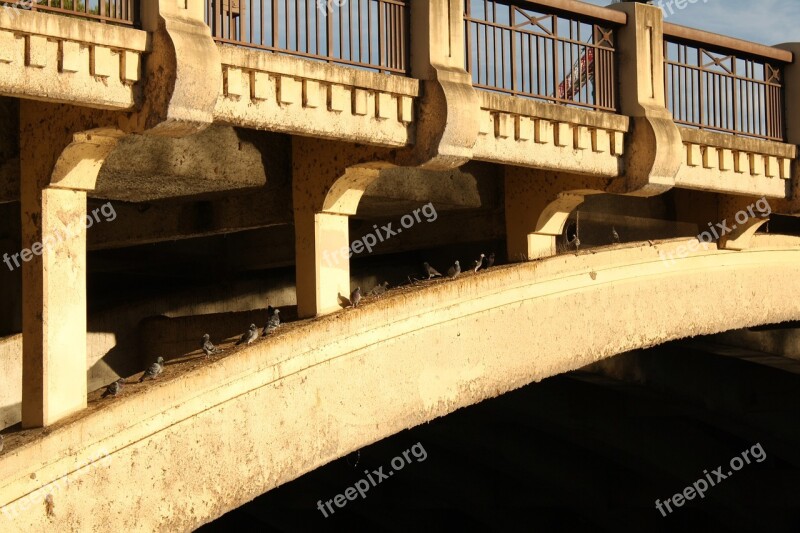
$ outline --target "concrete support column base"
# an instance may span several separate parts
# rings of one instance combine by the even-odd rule
[[[303,211],[295,213],[296,251],[296,285],[298,312],[299,317],[306,318],[332,312],[341,308],[341,297],[349,298],[350,291],[349,246],[348,216],[344,215]]]
[[[86,192],[51,188],[38,189],[37,185],[23,182],[22,191],[22,250],[20,254],[23,282],[23,371],[22,424],[25,428],[47,426],[87,406],[86,287],[86,243],[85,238]]]
[[[532,260],[556,255],[556,238],[562,234],[566,222],[571,212],[579,206],[587,195],[598,194],[607,190],[616,180],[535,170],[518,167],[505,167],[505,202],[508,260],[512,262]]]

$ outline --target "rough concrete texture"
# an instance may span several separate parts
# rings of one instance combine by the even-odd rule
[[[144,52],[148,51],[148,32],[111,25],[79,20],[75,18],[20,9],[1,9],[0,17],[0,94],[107,109],[132,109],[135,104],[134,84],[140,79],[138,65]]]
[[[224,82],[223,91],[214,110],[214,119],[239,126],[386,146],[404,146],[413,142],[414,101],[419,94],[419,81],[401,76],[389,76],[377,73],[227,45],[219,45]]]
[[[210,33],[210,27],[204,22],[203,3],[199,0],[185,0],[181,2],[167,2],[151,1],[142,3],[140,14],[142,28],[147,31],[151,40],[151,45],[145,66],[141,96],[136,111],[119,119],[120,127],[126,131],[141,133],[145,132],[166,137],[181,137],[201,131],[213,122],[213,111],[222,83],[219,54]]]
[[[681,127],[679,128],[684,145],[684,162],[676,177],[676,186],[684,188],[753,196],[762,196],[784,199],[790,190],[791,165],[797,155],[797,146],[781,143],[752,139]]]
[[[608,177],[619,177],[623,172],[624,137],[629,128],[628,118],[608,113],[554,105],[521,98],[482,91],[480,95],[481,105],[481,117],[480,132],[474,150],[475,159],[557,171],[572,172]]]
[[[177,139],[146,135],[129,135],[122,138],[108,157],[97,178],[97,183],[92,195],[96,197],[135,202],[174,197],[187,196],[216,191],[225,191],[263,186],[267,180],[265,162],[270,160],[269,147],[249,141],[250,135],[240,133],[233,128],[219,125],[211,127],[194,135]]]
[[[354,311],[349,310],[285,329],[281,334],[186,374],[168,365],[162,378],[110,402],[92,402],[89,411],[46,430],[6,439],[6,452],[0,458],[0,505],[34,494],[24,510],[0,514],[0,527],[7,531],[143,529],[151,531],[188,531],[301,474],[391,434],[521,386],[624,352],[686,337],[800,318],[800,286],[792,282],[800,273],[799,248],[781,250],[767,243],[756,251],[732,252],[699,249],[669,266],[659,259],[659,251],[674,251],[677,242],[633,246],[506,267],[382,299]],[[74,483],[35,491],[67,474]],[[43,497],[52,493],[56,513],[48,518]],[[103,462],[83,466],[102,451],[110,454]]]

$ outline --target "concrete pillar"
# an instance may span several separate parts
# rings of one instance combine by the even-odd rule
[[[421,0],[410,3],[410,26],[413,30],[410,43],[410,58],[411,76],[420,80],[422,86],[418,107],[414,145],[398,153],[397,163],[404,166],[413,166],[433,170],[448,170],[464,164],[472,158],[473,150],[479,134],[480,100],[465,66],[464,29],[464,0]]]
[[[509,166],[505,168],[505,209],[508,257],[509,262],[532,260],[556,255],[556,240],[562,233],[565,224],[571,212],[579,206],[587,195],[600,193],[610,185],[614,180],[572,174],[568,174]]]
[[[341,308],[340,297],[349,298],[350,292],[349,246],[348,216],[339,214],[319,213],[303,210],[295,213],[296,250],[296,275],[298,315],[302,317],[310,317],[335,311]]]
[[[86,193],[82,191],[63,190],[40,186],[26,164],[31,151],[29,147],[23,146],[21,211],[22,216],[23,340],[23,372],[22,427],[46,426],[85,407],[87,402],[86,345],[86,258],[85,233]]]
[[[626,135],[626,147],[623,158],[625,179],[623,189],[616,192],[640,196],[652,196],[665,192],[674,186],[675,178],[683,163],[683,143],[678,130],[666,105],[664,81],[663,13],[659,7],[639,3],[620,3],[609,7],[627,13],[627,24],[616,31],[618,56],[619,98],[620,113],[632,118],[632,131]]]
[[[776,46],[792,52],[794,61],[785,67],[783,73],[786,131],[786,142],[795,145],[800,145],[800,102],[795,96],[800,90],[800,43],[785,43]],[[777,211],[783,214],[800,216],[800,164],[796,158],[792,163],[791,176],[786,202],[775,202]]]
[[[292,140],[292,192],[295,227],[296,284],[299,317],[306,318],[332,312],[341,308],[340,296],[350,298],[349,251],[350,244],[348,225],[349,216],[355,214],[364,190],[378,178],[380,169],[390,166],[386,161],[393,156],[388,149],[294,136]]]
[[[95,117],[93,111],[22,100],[20,112],[21,230],[22,248],[13,263],[21,266],[23,299],[22,312],[23,347],[22,384],[22,425],[27,428],[50,425],[85,407],[87,403],[86,209],[87,191],[94,188],[101,165],[116,143],[120,133],[114,130],[93,130],[82,132],[81,127],[109,119],[99,111]]]

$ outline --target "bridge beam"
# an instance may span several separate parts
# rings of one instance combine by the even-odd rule
[[[22,101],[20,137],[22,250],[8,258],[8,263],[22,268],[23,317],[22,427],[48,426],[85,407],[87,403],[86,228],[90,223],[86,208],[86,191],[93,188],[101,165],[115,145],[119,133],[112,130],[81,130],[84,125],[105,121],[102,112],[95,116],[88,110],[61,108],[54,118],[51,106],[31,101]]]

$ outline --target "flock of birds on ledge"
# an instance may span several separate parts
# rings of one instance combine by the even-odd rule
[[[280,310],[269,306],[267,310],[268,321],[260,336],[266,337],[281,325],[280,318]],[[156,361],[147,368],[139,380],[139,384],[148,379],[155,379],[164,371],[164,358],[159,356]],[[471,269],[476,273],[480,270],[492,267],[495,262],[495,253],[491,252],[488,256],[482,253],[473,263]],[[212,343],[209,334],[204,334],[200,342],[201,348],[207,358],[212,355],[221,353],[224,351]],[[236,345],[249,345],[259,337],[258,329],[255,324],[251,324],[246,332],[241,336]],[[126,382],[125,378],[121,378],[107,386],[102,398],[117,396]],[[437,277],[445,277],[427,262],[423,262],[423,280],[427,281]],[[362,298],[361,287],[357,287],[351,293],[347,306],[357,308]],[[448,270],[446,276],[451,279],[457,278],[462,272],[460,263],[457,259]],[[385,293],[389,287],[388,282],[384,282],[374,287],[367,296],[379,296]],[[615,244],[620,243],[620,238],[615,228],[611,227],[611,242]],[[570,242],[577,250],[581,244],[576,234],[574,240]],[[413,284],[421,280],[408,275],[408,283]],[[2,449],[2,442],[0,438],[0,452]]]
[[[267,310],[268,320],[262,331],[261,336],[265,337],[281,326],[280,315],[280,310],[269,306]],[[163,356],[159,358],[147,368],[137,382],[141,383],[149,379],[155,379],[163,372],[165,362]],[[473,263],[471,269],[476,273],[480,270],[492,267],[495,262],[495,253],[491,252],[488,256],[482,253]],[[214,345],[210,339],[210,335],[205,333],[200,341],[200,346],[206,358],[224,351],[220,348]],[[248,329],[235,344],[237,345],[248,345],[259,338],[258,326],[251,324]],[[123,385],[127,383],[125,378],[120,378],[107,386],[100,398],[114,397],[118,395],[122,389]],[[423,280],[428,280],[438,277],[445,277],[428,263],[423,262]],[[350,294],[349,307],[357,308],[362,298],[360,286]],[[457,278],[462,272],[460,263],[457,259],[448,270],[446,276],[451,279]],[[388,282],[383,282],[372,289],[367,295],[372,296],[379,296],[385,293],[389,287]],[[408,280],[411,285],[420,279],[409,276]],[[0,447],[3,443],[0,439]]]

